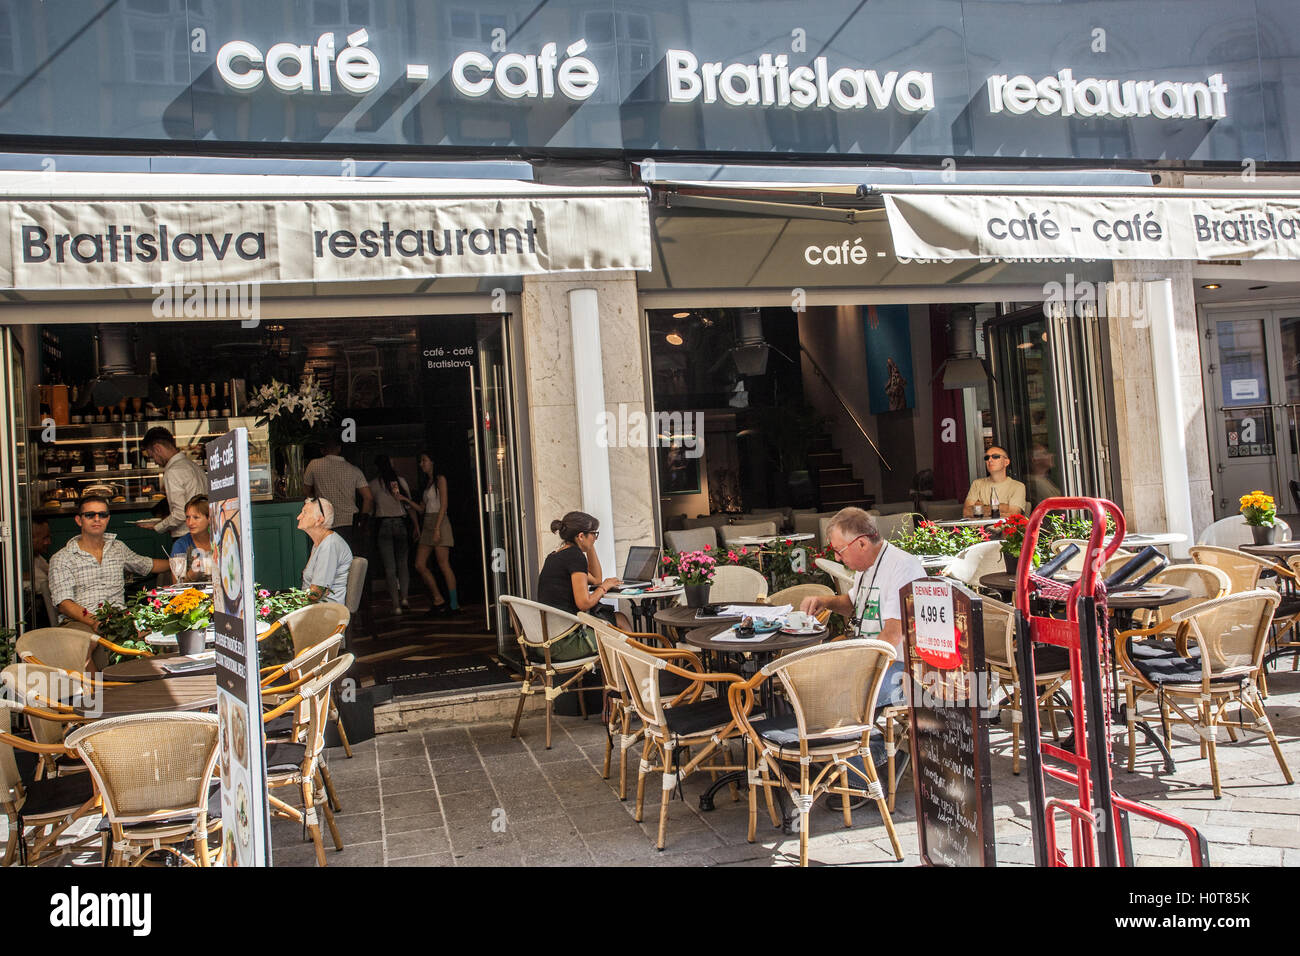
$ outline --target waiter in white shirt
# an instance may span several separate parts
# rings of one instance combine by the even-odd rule
[[[203,466],[178,450],[172,433],[162,426],[148,429],[141,442],[141,447],[145,456],[163,467],[162,484],[169,508],[168,516],[156,521],[141,522],[139,526],[179,538],[187,533],[185,514],[186,503],[197,495],[207,495],[209,490],[208,481]]]

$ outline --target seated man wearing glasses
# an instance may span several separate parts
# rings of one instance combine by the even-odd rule
[[[829,543],[839,561],[856,574],[850,594],[807,598],[801,604],[801,611],[814,615],[827,608],[847,619],[849,637],[883,640],[893,646],[898,656],[886,671],[875,707],[904,704],[904,641],[900,591],[909,582],[926,576],[919,559],[883,540],[873,518],[860,508],[849,507],[837,512],[828,526]],[[873,733],[870,744],[874,764],[878,767],[886,765],[887,755],[880,733]],[[896,765],[896,773],[902,774],[904,763]]]
[[[1021,515],[1027,510],[1026,488],[1023,483],[1009,477],[1007,472],[1011,462],[1005,448],[995,445],[988,448],[984,456],[988,477],[974,479],[964,503],[963,512],[964,517],[993,517],[993,507],[996,502],[998,510],[996,517],[1005,517],[1012,514]],[[975,514],[978,507],[980,514]]]
[[[97,633],[99,625],[93,613],[103,603],[124,604],[124,571],[140,575],[169,571],[170,565],[166,559],[145,557],[132,551],[107,531],[110,514],[107,498],[89,494],[81,500],[75,520],[81,532],[49,559],[49,588],[60,619],[59,623],[83,627]]]
[[[333,531],[334,509],[330,502],[323,498],[307,498],[297,518],[297,527],[311,538],[313,547],[303,573],[303,589],[308,591],[311,603],[328,602],[346,604],[347,582],[353,557],[350,547],[340,534]]]

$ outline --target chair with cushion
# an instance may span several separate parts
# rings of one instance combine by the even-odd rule
[[[65,741],[85,762],[98,790],[111,831],[112,847],[109,866],[138,866],[155,852],[169,853],[185,865],[209,866],[209,788],[218,754],[218,719],[216,714],[174,712],[129,715],[97,721],[73,731]],[[183,853],[183,844],[193,842],[194,856]]]
[[[1196,544],[1232,548],[1254,543],[1254,536],[1243,515],[1237,514],[1215,521],[1198,536]],[[1286,542],[1291,540],[1291,530],[1288,524],[1280,518],[1275,518],[1276,538],[1277,542]]]
[[[740,537],[761,537],[774,536],[778,533],[776,523],[771,521],[746,524],[727,525],[719,529],[721,534],[724,549],[731,547],[731,543]]]
[[[662,792],[657,842],[657,849],[664,849],[670,799],[679,782],[701,767],[714,772],[739,771],[742,767],[728,763],[726,742],[739,735],[725,695],[668,705],[662,683],[663,674],[673,674],[701,684],[716,684],[721,687],[741,680],[737,675],[703,673],[682,668],[617,634],[602,631],[608,653],[622,672],[622,684],[629,704],[644,726],[644,742],[638,776],[635,818],[639,823],[643,818],[646,775],[654,770],[662,773]],[[681,763],[680,754],[691,754],[686,764]]]
[[[57,846],[59,839],[72,824],[95,815],[99,807],[99,799],[90,776],[84,772],[37,780],[33,774],[23,773],[15,756],[15,750],[46,757],[75,756],[75,752],[62,743],[39,743],[14,734],[13,718],[24,717],[73,725],[82,721],[30,707],[0,695],[0,809],[7,819],[7,837],[0,860],[0,866],[10,866],[17,860],[21,865],[35,866],[69,848]],[[97,833],[76,842],[74,846],[100,839]]]
[[[1293,651],[1292,671],[1295,671],[1300,664],[1300,630],[1296,630],[1300,622],[1300,609],[1290,614],[1285,622],[1279,620],[1288,609],[1288,603],[1295,602],[1291,595],[1283,595],[1283,600],[1275,616],[1276,628],[1271,640],[1271,648],[1268,655],[1270,661],[1285,654],[1288,650]],[[1290,571],[1300,579],[1300,555],[1293,555],[1287,559],[1287,565]]]
[[[15,653],[19,660],[28,661],[58,668],[69,673],[84,673],[89,669],[93,669],[92,658],[97,651],[112,652],[134,657],[151,656],[150,652],[143,649],[125,648],[85,630],[66,626],[42,628],[30,630],[19,636],[15,644]]]
[[[793,515],[793,533],[812,534],[816,535],[814,543],[819,550],[826,545],[825,528],[837,512],[796,511]]]
[[[733,604],[756,603],[767,595],[769,586],[765,577],[757,571],[736,565],[716,566],[709,592],[709,602],[713,604]],[[684,604],[685,599],[684,595],[678,600]]]
[[[637,715],[629,703],[622,672],[610,649],[610,641],[631,640],[634,646],[664,660],[682,662],[682,666],[703,673],[703,666],[695,653],[686,650],[653,646],[635,638],[654,640],[656,644],[664,640],[660,635],[630,635],[587,613],[581,611],[576,617],[591,629],[596,636],[605,693],[604,707],[607,741],[602,779],[609,779],[613,749],[617,743],[619,750],[619,800],[626,800],[626,756],[629,749],[644,738],[644,728],[631,733],[631,722]],[[673,697],[664,706],[673,706],[679,703],[694,703],[704,688],[703,684],[666,675],[674,680],[665,680],[661,674],[660,691]]]
[[[674,552],[681,553],[704,550],[706,546],[712,551],[716,551],[718,547],[718,540],[717,533],[713,527],[704,527],[678,531],[664,532],[665,546]]]
[[[520,697],[511,732],[511,738],[518,736],[518,728],[527,699],[531,694],[544,693],[546,709],[546,749],[551,749],[553,700],[574,685],[580,685],[584,675],[594,670],[599,660],[597,652],[569,661],[551,661],[551,646],[569,636],[583,624],[576,616],[552,607],[518,597],[503,595],[500,600],[509,610],[524,667]],[[585,695],[580,690],[578,695],[582,716],[586,717]]]
[[[327,866],[322,837],[315,810],[319,806],[324,815],[337,851],[342,851],[344,845],[333,815],[330,799],[321,799],[329,794],[324,770],[325,728],[329,717],[334,686],[352,666],[355,657],[349,653],[317,667],[311,678],[296,688],[294,696],[263,716],[265,724],[305,703],[309,714],[307,730],[301,742],[268,742],[266,749],[268,800],[273,814],[303,823],[311,836],[318,866]],[[295,806],[277,797],[272,791],[286,787],[296,787],[301,798],[301,807]]]
[[[811,807],[822,794],[840,795],[845,827],[851,827],[850,796],[869,797],[876,802],[897,860],[904,858],[869,748],[876,702],[887,669],[896,657],[893,647],[884,641],[855,639],[801,649],[764,665],[749,681],[734,683],[727,689],[731,713],[746,739],[746,767],[750,783],[748,841],[755,841],[758,791],[763,790],[771,808],[772,789],[784,789],[800,816],[800,865],[807,866]],[[779,680],[791,712],[761,717],[753,711],[760,685],[773,678]],[[862,769],[849,760],[860,758]]]
[[[378,635],[373,615],[363,607],[363,600],[365,596],[368,570],[368,559],[361,557],[354,557],[350,565],[345,587],[345,598],[344,605],[350,614],[357,619],[358,626],[363,627],[365,632],[373,639],[377,639]],[[351,634],[350,629],[347,634],[346,646],[351,646]]]
[[[830,576],[834,582],[837,593],[842,595],[851,593],[855,576],[853,572],[847,569],[844,565],[826,558],[815,558],[815,565]]]
[[[926,518],[931,521],[959,520],[963,518],[963,503],[955,500],[937,501],[924,503],[923,510]]]
[[[40,755],[33,779],[39,780],[84,771],[84,764],[63,746],[68,727],[86,722],[74,711],[75,696],[85,695],[88,701],[103,685],[88,681],[81,673],[24,661],[6,666],[0,674],[0,696],[13,700],[26,708],[27,723],[34,742],[42,746],[35,751]]]
[[[1023,713],[1022,705],[1023,687],[1016,654],[1015,635],[1015,608],[991,597],[983,597],[983,629],[986,665],[991,674],[996,675],[1008,696],[1011,710],[1013,743],[1012,758],[1012,774],[1018,774],[1020,767],[1020,742]],[[1035,677],[1035,699],[1040,710],[1046,710],[1054,739],[1059,739],[1058,711],[1069,713],[1062,695],[1058,696],[1070,678],[1068,654],[1063,648],[1044,644],[1034,646]]]
[[[1270,560],[1227,547],[1204,545],[1195,545],[1188,550],[1194,563],[1218,568],[1228,576],[1230,583],[1230,593],[1239,593],[1253,590],[1258,587],[1260,575],[1265,571],[1281,572],[1290,575],[1289,569],[1281,568]]]
[[[1288,784],[1294,782],[1262,702],[1258,684],[1273,614],[1281,598],[1274,590],[1258,589],[1207,601],[1174,614],[1170,621],[1177,626],[1176,654],[1145,657],[1137,653],[1133,639],[1117,643],[1117,658],[1132,686],[1159,697],[1164,740],[1169,744],[1171,719],[1184,722],[1196,729],[1201,739],[1201,754],[1209,758],[1214,798],[1222,796],[1217,757],[1217,728],[1223,725],[1232,741],[1236,740],[1235,729],[1255,729],[1264,732]],[[1137,693],[1129,692],[1130,742],[1133,737]],[[1229,706],[1237,706],[1237,721],[1226,720]],[[1248,724],[1243,720],[1248,712],[1254,719]]]
[[[298,609],[283,616],[258,637],[258,643],[263,642],[282,629],[287,630],[291,638],[295,658],[317,644],[336,636],[342,637],[345,642],[353,612],[347,606],[332,602],[319,602]],[[353,756],[336,703],[332,703],[331,717],[335,722],[340,741],[348,758]],[[351,583],[360,561],[362,580],[365,572],[365,559],[354,559],[349,578],[349,602],[354,594],[360,595],[359,587],[354,593]],[[261,668],[262,682],[267,683],[267,676],[286,665],[272,665]]]
[[[882,539],[888,541],[903,536],[912,534],[915,529],[914,521],[917,515],[909,511],[892,514],[883,514],[873,517]]]

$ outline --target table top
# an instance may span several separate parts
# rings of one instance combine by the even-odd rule
[[[1239,550],[1251,554],[1276,559],[1283,562],[1288,558],[1295,555],[1300,555],[1300,542],[1287,542],[1268,545],[1239,545]]]
[[[730,539],[732,544],[740,544],[745,546],[756,545],[760,546],[778,541],[786,541],[797,542],[815,539],[815,535],[811,533],[794,533],[790,534],[780,534],[760,536],[744,536]]]
[[[942,527],[979,527],[992,525],[999,522],[1002,518],[993,518],[950,519],[934,521],[933,524]]]
[[[1160,546],[1180,543],[1187,540],[1187,535],[1182,533],[1167,532],[1157,533],[1146,533],[1132,532],[1126,534],[1121,545],[1125,547],[1138,546]],[[1110,536],[1104,540],[1109,541]]]
[[[97,698],[76,709],[79,713],[100,719],[138,713],[165,711],[194,711],[215,707],[217,702],[217,683],[215,673],[210,675],[173,677],[168,679],[138,681],[124,686],[107,686],[102,688]]]
[[[624,600],[632,602],[640,602],[646,600],[675,597],[683,594],[684,588],[680,586],[660,588],[651,591],[636,591],[607,593],[606,598],[610,600]]]
[[[1192,596],[1189,589],[1177,586],[1159,585],[1163,587],[1169,587],[1169,591],[1162,595],[1143,593],[1127,594],[1121,593],[1107,595],[1107,607],[1112,610],[1130,610],[1160,607],[1186,600]],[[983,575],[980,579],[981,586],[1009,593],[1014,592],[1016,585],[1016,575],[1001,572]]]
[[[133,682],[206,675],[215,673],[215,657],[204,659],[206,667],[186,671],[182,674],[171,674],[163,666],[172,665],[195,660],[191,657],[178,655],[159,656],[135,658],[111,665],[103,670],[104,680],[124,682]]]
[[[657,624],[675,628],[698,628],[704,626],[711,626],[716,623],[729,625],[740,620],[739,616],[719,616],[702,621],[696,617],[697,608],[678,605],[660,610],[654,615],[654,619]],[[767,604],[741,604],[737,602],[737,606],[755,607],[761,609],[770,608]]]
[[[722,623],[695,628],[681,637],[681,642],[700,649],[718,653],[751,653],[766,654],[805,647],[825,640],[830,631],[823,627],[817,633],[809,635],[798,635],[784,634],[779,631],[774,632],[764,640],[742,641],[713,641],[712,637],[730,629],[731,625]]]

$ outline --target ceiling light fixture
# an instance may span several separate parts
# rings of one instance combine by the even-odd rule
[[[674,330],[666,334],[666,341],[673,346],[681,346],[684,342],[683,338],[678,331]]]
[[[1222,287],[1217,283],[1208,283],[1203,285],[1202,284],[1202,288],[1208,290],[1216,290]]]
[[[1269,285],[1258,285],[1249,287],[1248,288],[1249,291],[1257,291],[1267,289]]]
[[[689,311],[682,311],[673,313],[673,319],[682,319],[687,318],[691,315]]]

